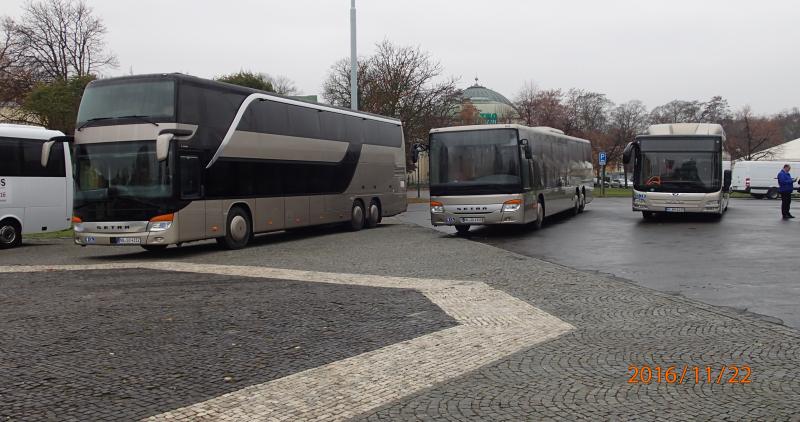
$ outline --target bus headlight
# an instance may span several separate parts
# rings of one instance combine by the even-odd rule
[[[442,203],[437,201],[430,201],[430,207],[431,213],[443,213],[444,211],[444,207]]]
[[[171,226],[172,222],[150,222],[147,227],[147,231],[163,231],[168,230]]]
[[[83,223],[74,223],[73,226],[73,231],[76,232],[83,232],[84,230]]]
[[[165,214],[151,218],[147,226],[147,231],[163,231],[168,230],[171,226],[172,222],[174,218],[174,214]]]
[[[501,211],[504,212],[513,212],[517,211],[521,208],[522,202],[522,200],[518,199],[515,199],[504,202]]]

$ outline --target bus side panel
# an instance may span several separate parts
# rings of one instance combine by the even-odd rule
[[[225,234],[225,221],[223,217],[222,200],[207,200],[205,203],[206,217],[205,215],[206,229],[205,236],[208,238],[219,237]]]
[[[405,168],[397,163],[402,152],[401,148],[363,144],[360,157],[355,173],[346,193],[363,198],[366,206],[371,197],[376,197],[381,200],[382,212],[383,216],[394,215],[404,211],[406,207],[406,201],[404,183],[397,168]]]
[[[266,232],[276,230],[282,230],[285,226],[285,219],[284,198],[260,198],[256,200],[256,209],[254,217],[253,226],[255,232]]]
[[[298,196],[294,197],[289,197],[285,198],[285,228],[292,228],[310,225],[309,218],[309,211],[310,201],[308,196]]]
[[[14,179],[17,185],[14,189],[14,203],[24,208],[23,233],[39,233],[45,231],[54,231],[66,229],[69,225],[65,212],[67,208],[65,191],[67,187],[67,180],[63,177],[26,177]]]
[[[206,231],[206,201],[193,201],[178,212],[179,241],[187,241],[203,239],[207,238]]]

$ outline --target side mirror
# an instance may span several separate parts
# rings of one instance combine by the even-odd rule
[[[523,148],[524,154],[526,159],[531,159],[532,157],[532,153],[530,145],[528,140],[526,139],[520,139],[520,144]]]
[[[42,167],[47,167],[52,147],[55,143],[54,139],[49,141],[44,142],[42,146],[41,156],[40,163]]]
[[[725,192],[726,191],[730,190],[730,189],[732,182],[732,171],[730,170],[725,170],[724,172],[723,183]]]
[[[175,136],[171,133],[166,133],[162,134],[159,134],[156,139],[156,156],[158,161],[165,161],[168,157],[169,153],[169,149],[170,143]]]
[[[636,144],[633,142],[629,142],[626,146],[623,152],[623,164],[627,165],[631,162],[633,151],[635,147]]]

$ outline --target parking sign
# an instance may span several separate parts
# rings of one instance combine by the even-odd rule
[[[599,155],[598,161],[600,166],[604,166],[606,165],[607,157],[605,152],[600,152]]]

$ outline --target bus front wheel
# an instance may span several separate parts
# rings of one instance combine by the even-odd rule
[[[149,252],[157,252],[165,250],[167,247],[167,245],[141,245],[141,247],[145,250]]]
[[[543,225],[543,221],[545,217],[545,213],[544,206],[543,202],[540,200],[537,205],[537,214],[536,219],[534,223],[534,228],[537,230],[541,229]]]
[[[236,206],[231,209],[228,214],[225,237],[217,238],[218,243],[225,248],[232,250],[245,248],[251,236],[251,224],[248,214],[240,207]]]
[[[655,217],[655,213],[650,211],[642,211],[642,215],[643,219],[647,220],[651,220],[652,219]]]
[[[457,232],[459,235],[463,235],[469,232],[470,226],[471,225],[455,225],[455,228]]]
[[[773,200],[777,199],[779,196],[778,190],[773,188],[772,188],[770,189],[769,189],[766,195],[768,199]]]
[[[20,244],[22,239],[21,228],[17,222],[11,219],[7,219],[0,222],[0,249],[7,249],[15,247]]]

